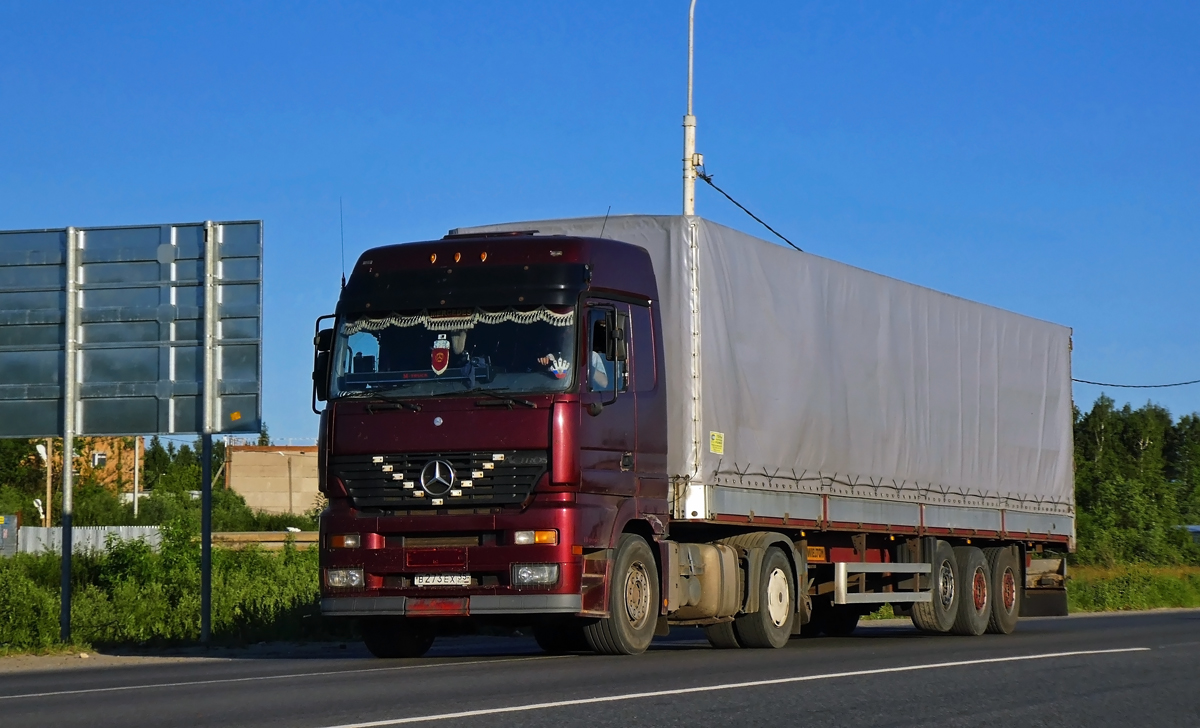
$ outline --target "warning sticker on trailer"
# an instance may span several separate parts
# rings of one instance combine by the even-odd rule
[[[825,547],[819,546],[807,546],[807,561],[812,562],[822,562],[826,561],[826,551]]]
[[[725,437],[723,432],[710,431],[710,452],[715,454],[724,455]]]

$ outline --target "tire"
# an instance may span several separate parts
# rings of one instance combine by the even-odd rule
[[[989,565],[992,581],[992,608],[986,632],[997,634],[1011,634],[1016,628],[1021,608],[1021,601],[1023,586],[1019,561],[1010,548],[986,548],[983,553]]]
[[[635,534],[621,534],[617,547],[611,573],[613,577],[609,592],[609,606],[610,616],[585,625],[584,632],[587,642],[596,653],[611,655],[626,655],[639,654],[647,649],[654,636],[661,602],[658,573],[653,555],[646,541]]]
[[[730,621],[707,626],[704,629],[705,635],[712,647],[719,649],[736,649],[742,647],[737,638],[734,628],[734,623]]]
[[[936,544],[934,556],[932,560],[932,601],[914,603],[911,618],[915,626],[925,632],[942,634],[950,631],[957,616],[959,599],[958,579],[958,569],[953,549],[947,542],[939,540]]]
[[[434,642],[435,636],[431,623],[408,619],[401,617],[377,618],[364,620],[359,624],[365,646],[372,655],[378,658],[413,658],[422,656],[428,651]]]
[[[980,636],[986,631],[992,610],[993,593],[991,574],[987,561],[980,549],[972,546],[961,546],[953,548],[958,566],[959,585],[958,590],[960,595],[958,612],[951,631],[955,634],[967,636]]]
[[[858,608],[851,605],[832,605],[825,621],[823,629],[826,635],[833,637],[845,637],[851,635],[855,630],[862,615]]]
[[[790,638],[796,614],[794,573],[790,562],[780,548],[772,547],[765,552],[758,582],[759,596],[759,608],[757,612],[736,617],[733,624],[738,643],[746,648],[780,648],[786,645]]]
[[[533,629],[534,638],[539,646],[550,655],[589,650],[590,648],[584,634],[584,624],[580,619],[573,617],[551,617],[535,623]]]

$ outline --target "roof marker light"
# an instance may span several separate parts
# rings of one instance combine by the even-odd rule
[[[481,262],[482,262],[486,261],[487,257],[487,252],[481,252],[480,257]]]
[[[436,263],[437,255],[438,254],[434,253],[430,255],[430,259],[431,263]]]
[[[456,252],[454,256],[454,258],[455,262],[459,262],[461,259],[461,254],[460,252]]]

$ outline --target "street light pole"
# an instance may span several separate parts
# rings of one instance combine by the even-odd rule
[[[696,0],[691,0],[689,14],[688,49],[687,112],[683,119],[684,135],[683,178],[683,215],[688,216],[695,215],[695,195],[696,165],[702,163],[695,150],[696,119],[693,113],[693,66],[694,44],[694,13]]]

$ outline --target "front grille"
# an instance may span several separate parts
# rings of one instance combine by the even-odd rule
[[[547,470],[548,456],[546,451],[497,451],[492,451],[333,456],[330,460],[332,474],[343,482],[356,509],[370,511],[418,511],[471,509],[519,505],[524,502],[537,482]],[[428,488],[422,489],[421,473],[433,461],[443,461],[454,470],[454,479],[447,478],[446,467],[441,468],[442,480],[453,480],[449,488],[427,477]],[[432,475],[432,468],[425,473]]]

